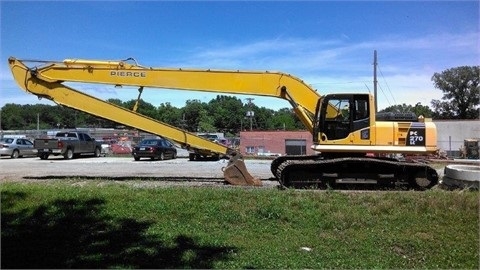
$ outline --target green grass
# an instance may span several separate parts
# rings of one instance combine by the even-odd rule
[[[424,192],[403,191],[395,192],[327,192],[231,188],[136,188],[93,180],[80,182],[73,179],[44,183],[2,183],[1,188],[1,268],[265,268],[436,268],[479,269],[479,193],[470,191],[453,191],[432,190]]]

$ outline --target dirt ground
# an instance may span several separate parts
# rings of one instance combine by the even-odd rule
[[[72,179],[75,184],[88,182],[93,180],[104,183],[117,183],[145,187],[192,186],[205,186],[226,187],[231,186],[224,181],[222,168],[227,166],[229,160],[211,161],[190,161],[185,157],[169,160],[158,160],[152,161],[147,159],[138,161],[134,161],[132,157],[83,157],[65,161],[62,156],[52,156],[47,160],[42,160],[37,157],[26,157],[15,159],[0,157],[0,183],[11,181],[33,182]],[[245,159],[245,165],[252,176],[261,180],[263,188],[280,188],[279,182],[275,179],[270,171],[271,160],[261,160]],[[446,164],[436,163],[435,168],[441,180],[443,176],[443,171]]]
[[[186,158],[179,158],[171,160],[155,161],[146,160],[134,161],[132,157],[84,157],[65,161],[61,156],[56,157],[52,156],[47,160],[42,160],[36,157],[28,157],[13,159],[6,157],[0,158],[0,182],[11,181],[32,181],[74,178],[89,180],[102,178],[108,181],[117,181],[125,183],[132,180],[138,185],[160,186],[165,185],[225,185],[222,168],[228,165],[228,160],[212,161],[190,161]],[[263,186],[272,188],[279,186],[278,181],[274,180],[270,170],[270,160],[245,160],[246,166],[252,176],[262,180]]]

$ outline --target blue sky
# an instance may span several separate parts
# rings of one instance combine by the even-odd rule
[[[7,103],[26,104],[55,104],[46,100],[39,101],[36,96],[24,92],[14,83],[7,65],[7,58],[12,56],[23,59],[60,60],[69,58],[116,60],[133,57],[144,66],[167,67],[281,71],[297,76],[323,94],[334,93],[373,92],[373,51],[378,50],[378,109],[402,103],[414,105],[418,102],[430,106],[431,99],[440,99],[443,94],[439,89],[435,89],[431,78],[434,73],[458,66],[480,65],[479,38],[479,1],[348,1],[206,1],[50,1],[2,1],[0,3],[1,50],[0,55],[0,108]],[[156,89],[144,89],[143,99],[155,106],[168,102],[177,107],[184,107],[186,100],[195,99],[208,103],[216,94]],[[118,98],[124,101],[135,99],[137,95],[136,87],[118,89],[103,85],[74,85],[90,94],[103,99]],[[276,110],[290,105],[281,99],[254,97],[254,104]],[[238,95],[245,103],[247,96]]]

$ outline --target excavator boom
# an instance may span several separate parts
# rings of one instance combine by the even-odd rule
[[[223,145],[213,142],[181,129],[177,128],[140,114],[94,97],[71,88],[61,83],[64,79],[58,80],[53,80],[42,75],[43,69],[32,69],[26,66],[23,62],[13,58],[9,58],[9,64],[14,78],[22,89],[41,98],[46,98],[51,100],[60,105],[65,106],[129,126],[154,134],[161,135],[179,143],[184,147],[188,149],[196,149],[231,156],[229,163],[224,169],[225,180],[230,183],[236,185],[261,185],[260,181],[249,174],[240,155],[233,150]],[[47,66],[47,70],[51,70],[51,66]]]
[[[281,72],[268,72],[216,70],[152,68],[139,65],[135,62],[131,64],[126,61],[98,61],[75,59],[67,59],[62,62],[50,62],[37,70],[37,75],[41,80],[51,82],[75,82],[105,84],[121,86],[131,86],[213,92],[263,96],[280,98],[289,101],[298,117],[309,131],[313,131],[314,114],[320,95],[298,78]],[[133,62],[133,59],[126,59]]]

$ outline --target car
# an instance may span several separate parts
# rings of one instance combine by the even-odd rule
[[[177,150],[175,146],[168,140],[164,138],[158,139],[146,139],[142,140],[139,144],[132,149],[132,154],[135,161],[138,161],[142,158],[149,158],[153,160],[157,159],[162,160],[169,158],[173,159],[177,158]]]
[[[37,156],[37,151],[34,147],[33,143],[29,140],[24,138],[2,138],[0,141],[0,156],[9,156],[12,158],[16,158],[24,156]]]
[[[214,134],[203,134],[199,135],[199,136],[209,140],[213,142],[218,142],[219,138],[218,135]]]

